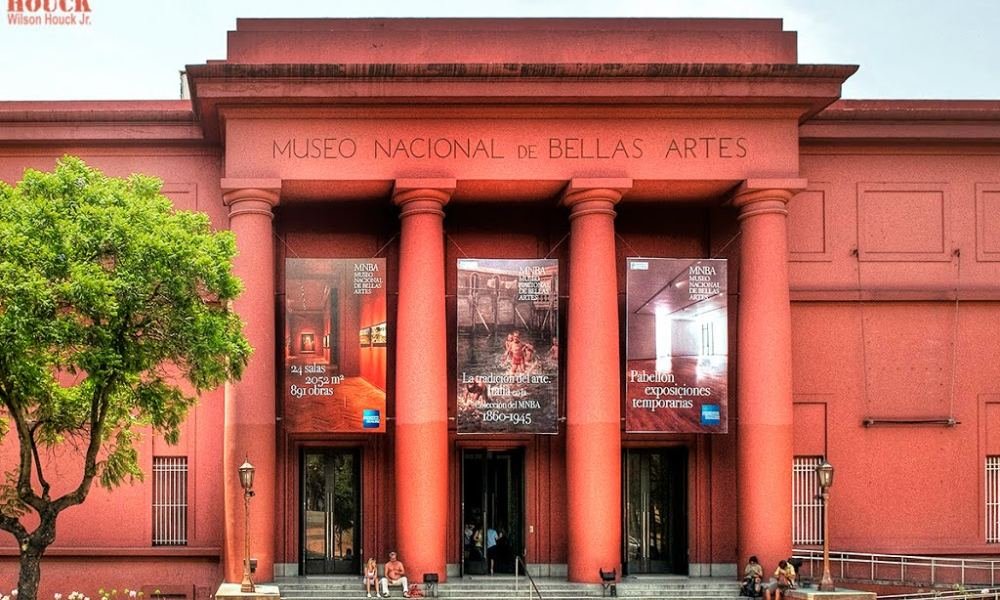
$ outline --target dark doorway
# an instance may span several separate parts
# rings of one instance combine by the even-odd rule
[[[623,472],[625,493],[624,541],[625,563],[628,574],[652,573],[688,574],[687,491],[687,448],[682,448],[630,449],[625,451]]]
[[[360,559],[359,554],[361,535],[360,529],[361,517],[360,461],[357,449],[305,449],[302,453],[302,487],[303,509],[301,514],[303,571],[304,575],[329,574],[360,574]]]
[[[516,556],[522,554],[524,546],[523,450],[496,451],[480,450],[464,450],[462,464],[462,500],[463,574],[483,574],[492,573],[514,573]]]

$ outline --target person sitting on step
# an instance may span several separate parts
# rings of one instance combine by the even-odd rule
[[[397,559],[397,555],[394,551],[389,553],[389,559],[384,568],[384,575],[381,580],[381,593],[383,597],[389,597],[389,586],[401,586],[403,590],[403,598],[410,598],[408,581],[405,575],[405,568],[402,562]]]
[[[781,600],[783,592],[789,589],[794,589],[796,576],[794,567],[785,560],[781,560],[771,579],[769,584],[764,591],[764,600],[772,600],[773,593],[773,600]]]
[[[378,596],[377,579],[377,564],[374,557],[370,557],[367,562],[364,574],[364,581],[368,598],[372,598],[372,593],[373,589]]]

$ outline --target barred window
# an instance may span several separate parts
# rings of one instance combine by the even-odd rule
[[[987,456],[986,461],[985,494],[986,498],[986,543],[1000,543],[1000,456]]]
[[[816,467],[822,463],[823,457],[807,456],[795,456],[793,462],[793,511],[792,538],[793,544],[822,544],[824,540],[823,521],[823,505]]]
[[[187,544],[187,492],[188,474],[187,457],[153,457],[153,546],[174,546]]]

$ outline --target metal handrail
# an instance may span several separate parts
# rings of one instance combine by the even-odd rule
[[[1000,559],[982,559],[870,553],[843,551],[830,551],[830,563],[839,563],[841,580],[848,577],[859,580],[857,568],[849,573],[849,566],[854,565],[868,565],[868,573],[870,581],[879,581],[918,582],[933,585],[940,583],[948,583],[997,586],[1000,579]],[[793,556],[809,562],[810,574],[815,573],[816,563],[822,564],[822,551],[818,549],[796,548],[793,552]],[[879,567],[898,567],[898,577],[886,577],[884,568],[880,571]],[[958,577],[947,577],[953,573]],[[907,571],[911,574],[908,580]]]
[[[520,567],[523,567],[524,573],[527,577],[530,584],[529,593],[529,600],[532,598],[532,589],[537,597],[541,599],[542,595],[533,579],[525,562],[523,556],[519,555],[516,557],[515,568],[515,581],[516,591],[519,592],[520,578]]]
[[[933,592],[925,592],[906,594],[884,595],[877,596],[881,600],[966,600],[983,599],[996,600],[1000,599],[1000,588],[985,588],[981,590],[969,591],[952,590]]]

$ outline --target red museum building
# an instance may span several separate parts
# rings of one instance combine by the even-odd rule
[[[837,468],[832,549],[965,557],[996,554],[1000,531],[1000,101],[840,101],[841,86],[856,66],[798,64],[796,35],[776,20],[545,19],[247,20],[228,33],[227,58],[186,67],[190,99],[172,101],[0,102],[0,178],[14,184],[28,166],[50,171],[57,156],[75,154],[112,175],[155,174],[177,207],[207,212],[216,226],[236,233],[244,292],[237,305],[255,352],[242,380],[202,396],[175,447],[148,435],[141,449],[146,482],[92,495],[65,515],[43,565],[43,590],[65,591],[87,585],[183,586],[200,599],[242,574],[243,494],[236,471],[246,456],[257,467],[250,521],[258,583],[279,577],[361,572],[361,559],[398,550],[410,575],[464,576],[509,568],[522,554],[534,573],[597,582],[600,571],[727,576],[756,553],[768,569],[794,547],[823,543],[812,469],[823,456]],[[17,579],[17,548],[0,536],[0,589]],[[502,532],[502,544],[485,552],[490,530]]]

